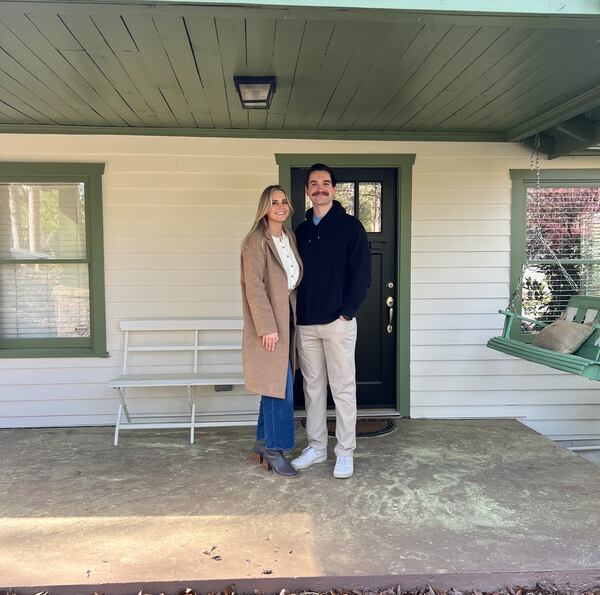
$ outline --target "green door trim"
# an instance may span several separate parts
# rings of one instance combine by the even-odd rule
[[[396,168],[398,184],[397,191],[398,198],[397,221],[397,296],[396,373],[396,408],[403,417],[410,417],[410,330],[411,238],[412,190],[412,167],[415,161],[416,154],[274,154],[279,168],[279,182],[289,194],[291,190],[291,169],[295,167],[308,167],[314,163],[321,162],[333,167],[383,167]]]

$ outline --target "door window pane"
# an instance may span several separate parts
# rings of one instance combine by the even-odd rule
[[[84,187],[83,183],[47,184],[4,183],[0,185],[0,259],[54,259],[84,259],[86,255],[85,234],[85,206]]]
[[[382,186],[381,182],[359,182],[359,219],[367,232],[372,233],[381,232],[381,214]]]
[[[381,182],[358,182],[358,217],[368,233],[376,233],[382,231],[381,222],[382,210],[381,206],[382,202],[382,186]],[[356,186],[354,182],[338,182],[336,189],[336,198],[342,205],[348,214],[356,216],[356,199],[355,192]],[[305,209],[311,208],[312,204],[309,197],[305,195]]]
[[[355,211],[354,204],[355,206],[355,187],[353,182],[338,182],[336,189],[336,198],[342,205],[345,209],[347,214],[354,215]]]
[[[348,214],[353,215],[355,214],[354,204],[355,202],[355,188],[353,182],[338,182],[336,186],[336,194],[335,199],[339,201],[345,209]],[[312,207],[312,203],[308,195],[305,195],[305,208],[308,209]]]

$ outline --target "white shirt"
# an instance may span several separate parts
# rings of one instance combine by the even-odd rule
[[[288,291],[294,290],[298,282],[300,271],[300,267],[292,249],[288,235],[282,231],[281,237],[272,236],[274,242],[287,275],[288,283]]]

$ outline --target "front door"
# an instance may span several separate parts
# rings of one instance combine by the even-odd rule
[[[396,343],[395,302],[396,298],[397,172],[396,168],[333,168],[337,178],[336,198],[345,208],[347,213],[359,218],[366,230],[369,241],[372,261],[372,284],[357,315],[358,335],[356,354],[357,376],[357,401],[359,409],[396,408],[395,347]],[[292,203],[294,208],[293,225],[294,229],[304,219],[306,209],[312,205],[305,195],[305,176],[308,168],[291,168]],[[301,372],[297,373],[295,389],[295,408],[304,409]],[[329,408],[334,407],[329,394]]]

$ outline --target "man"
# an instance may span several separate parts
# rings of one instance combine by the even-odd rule
[[[304,380],[304,389],[307,417],[306,425],[308,446],[291,464],[297,469],[305,469],[316,463],[327,461],[327,431],[326,423],[327,381],[330,386],[336,409],[336,461],[334,477],[347,478],[353,475],[353,453],[356,447],[356,394],[355,349],[357,333],[356,313],[365,296],[371,281],[371,260],[366,232],[359,220],[347,214],[341,204],[335,200],[336,178],[332,170],[324,164],[314,164],[308,171],[304,186],[313,206],[306,214],[306,219],[296,230],[298,249],[304,264],[304,278],[298,290],[298,349],[299,361]]]

